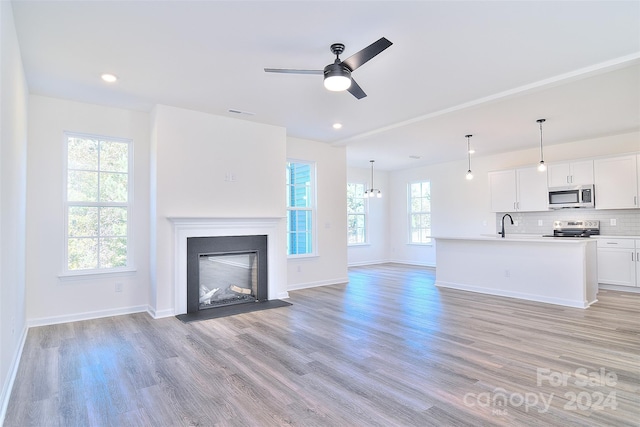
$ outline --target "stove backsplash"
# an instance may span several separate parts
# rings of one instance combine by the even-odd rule
[[[640,236],[640,209],[603,210],[587,209],[563,209],[544,212],[505,212],[496,214],[496,230],[500,230],[500,223],[501,219],[505,213],[509,213],[518,224],[518,226],[512,225],[506,220],[505,227],[507,233],[514,234],[537,234],[541,235],[553,233],[553,222],[556,220],[600,220],[600,234],[609,236]],[[611,225],[611,219],[615,220],[616,225]],[[539,221],[542,221],[542,225],[538,225]]]

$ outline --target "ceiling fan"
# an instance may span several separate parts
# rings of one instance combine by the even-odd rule
[[[328,65],[322,70],[282,69],[272,68],[264,68],[265,72],[275,73],[296,74],[324,74],[324,85],[328,90],[335,91],[340,91],[347,90],[359,100],[367,96],[367,95],[351,76],[352,72],[392,45],[390,41],[383,37],[344,60],[340,60],[339,55],[344,51],[345,45],[341,43],[335,43],[330,46],[331,52],[337,56],[334,63]]]

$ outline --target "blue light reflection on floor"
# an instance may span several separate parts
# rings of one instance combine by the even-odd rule
[[[360,319],[368,318],[377,323],[388,326],[384,332],[394,334],[394,324],[405,330],[402,340],[405,347],[414,351],[428,351],[433,333],[440,331],[439,320],[442,310],[441,299],[438,289],[434,286],[435,276],[433,269],[417,267],[407,269],[404,265],[399,278],[397,271],[388,277],[382,267],[376,274],[371,274],[371,270],[354,268],[349,269],[349,282],[345,289],[343,303],[343,309],[348,316]],[[355,330],[345,324],[345,332],[358,337],[362,346],[367,344],[366,338],[370,335],[366,330]],[[388,311],[389,299],[393,300],[397,305],[398,310]],[[384,284],[391,278],[402,282],[392,287]],[[414,332],[407,335],[406,328]]]

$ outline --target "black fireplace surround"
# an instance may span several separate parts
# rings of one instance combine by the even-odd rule
[[[267,248],[267,235],[252,235],[250,236],[219,236],[187,238],[187,313],[195,313],[201,310],[200,297],[200,257],[205,256],[211,256],[239,254],[251,254],[256,257],[257,287],[251,294],[252,298],[245,302],[263,302],[268,300]],[[214,306],[206,309],[207,311],[220,309]],[[242,300],[238,300],[238,303],[246,303]]]

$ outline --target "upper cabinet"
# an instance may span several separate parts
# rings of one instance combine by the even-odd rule
[[[548,211],[548,197],[547,174],[539,171],[535,165],[534,167],[522,168],[516,169],[516,173],[518,186],[518,211]]]
[[[489,178],[491,205],[491,210],[494,212],[507,212],[516,210],[517,197],[516,184],[516,177],[515,170],[506,170],[504,171],[489,172],[488,176]]]
[[[547,177],[549,187],[556,187],[574,185],[589,185],[594,184],[594,166],[592,160],[587,160],[581,161],[563,163],[549,164]]]
[[[512,170],[498,171],[489,173],[489,179],[491,202],[491,208],[493,212],[534,211],[548,211],[548,200],[547,177],[546,173],[538,171],[536,166]]]
[[[595,202],[596,209],[614,209],[639,208],[639,198],[638,189],[640,185],[637,169],[640,155],[628,155],[618,157],[599,159],[595,159],[594,164]]]
[[[606,157],[548,164],[547,173],[539,172],[536,166],[490,172],[488,173],[490,189],[491,207],[492,212],[535,211],[549,211],[548,198],[548,188],[584,185],[594,185],[595,209],[640,209],[640,153],[634,153],[615,157]]]

